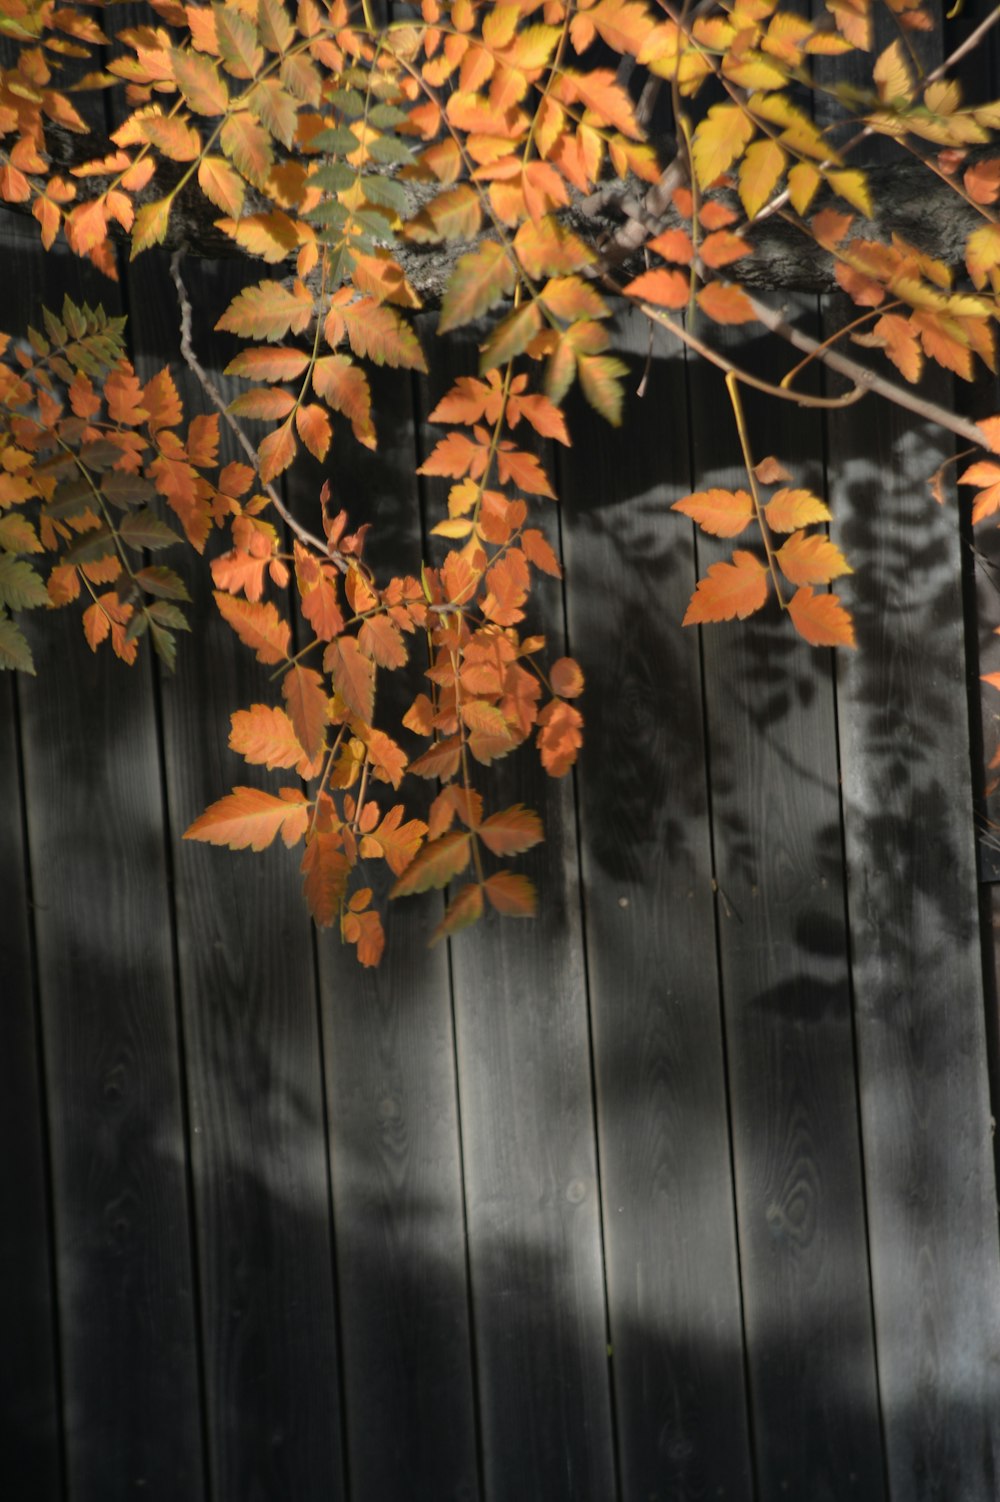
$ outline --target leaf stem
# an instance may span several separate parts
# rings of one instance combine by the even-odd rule
[[[739,437],[756,519],[764,546],[778,601],[782,610],[787,610],[787,605],[782,592],[779,570],[761,505],[753,463],[744,411],[738,388],[738,376],[731,370],[724,379],[729,393]]]

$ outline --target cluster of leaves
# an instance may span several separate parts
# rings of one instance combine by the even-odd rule
[[[194,417],[184,430],[181,405],[173,379],[166,369],[142,385],[125,356],[122,340],[125,322],[65,298],[60,317],[44,309],[44,334],[30,327],[26,346],[11,347],[9,335],[0,336],[0,542],[0,665],[35,672],[29,643],[10,612],[87,600],[82,627],[93,650],[105,640],[125,663],[135,662],[138,638],[147,631],[159,656],[173,667],[177,632],[188,628],[181,605],[189,595],[176,571],[143,558],[184,540],[155,510],[154,497],[163,496],[182,522],[188,541],[203,550],[210,523],[239,508],[231,466],[211,484],[204,472],[216,467],[218,417]],[[50,567],[44,579],[36,566],[48,553]]]
[[[401,895],[447,885],[472,869],[435,934],[447,935],[484,912],[530,913],[535,897],[525,877],[483,863],[520,854],[542,837],[536,816],[518,806],[488,814],[470,777],[532,737],[548,773],[566,774],[580,747],[582,672],[569,657],[542,668],[544,641],[525,624],[534,574],[560,575],[558,558],[528,508],[554,494],[544,467],[519,434],[567,444],[562,404],[573,381],[604,419],[621,422],[626,367],[612,354],[608,321],[615,292],[724,367],[746,460],[748,489],[698,491],[674,507],[718,538],[756,528],[761,551],[744,546],[698,581],[685,624],[743,619],[774,597],[811,645],[854,645],[850,612],[825,586],[852,570],[825,532],[829,510],[771,459],[752,464],[738,394],[743,372],[693,330],[768,322],[767,311],[738,283],[755,225],[779,213],[829,257],[838,283],[864,312],[842,331],[917,382],[928,359],[969,380],[976,357],[993,370],[1000,269],[1000,157],[969,156],[1000,122],[1000,103],[969,106],[941,69],[922,75],[911,40],[933,24],[920,0],[885,0],[899,35],[873,59],[870,87],[825,82],[827,125],[809,113],[814,68],[873,49],[875,0],[833,0],[812,20],[771,0],[733,0],[676,10],[664,0],[423,0],[407,19],[376,26],[365,0],[236,0],[208,5],[151,0],[146,24],[104,27],[104,3],[57,8],[53,0],[0,0],[0,31],[17,55],[0,73],[0,198],[33,214],[47,248],[59,239],[114,277],[116,236],[135,254],[170,241],[179,209],[194,204],[235,247],[274,269],[221,310],[217,327],[244,341],[228,372],[246,382],[228,417],[267,424],[250,464],[218,464],[218,417],[185,417],[169,370],[142,384],[125,357],[120,322],[69,302],[23,345],[0,349],[0,663],[32,670],[29,645],[12,613],[81,598],[86,637],[132,662],[143,632],[171,666],[186,593],[178,575],[144,557],[184,538],[202,552],[213,526],[229,526],[231,547],[211,563],[219,612],[281,682],[281,704],[257,704],[233,714],[231,746],[252,764],[295,774],[277,793],[238,787],[197,819],[188,836],[236,848],[302,843],[306,897],[319,923],[337,923],[365,965],[377,962],[384,938],[364,863],[383,858]],[[367,366],[427,369],[410,316],[420,305],[406,257],[439,246],[445,271],[437,334],[478,325],[480,372],[457,381],[429,417],[448,428],[419,471],[452,481],[437,536],[449,551],[417,576],[378,581],[363,560],[364,533],[322,509],[323,540],[298,527],[289,549],[271,485],[304,449],[327,463],[339,422],[366,448],[377,442]],[[870,182],[850,153],[869,135],[889,137],[923,161],[977,217],[960,268],[851,226],[874,215]],[[643,251],[643,270],[615,281],[624,254],[605,254],[583,225],[609,181],[629,180],[628,252]],[[49,129],[87,140],[83,97],[113,88],[119,122],[108,148],[57,168]],[[657,159],[629,79],[668,86],[682,169]],[[376,723],[378,675],[404,667],[419,641],[427,682],[397,727]],[[965,470],[977,518],[998,508],[1000,468],[986,459]],[[444,784],[426,811],[372,796],[378,785],[409,796],[413,778]],[[309,638],[294,646],[292,610],[263,595],[288,588]],[[780,399],[815,400],[795,385],[800,362],[773,391]],[[158,496],[182,528],[179,534],[153,505]],[[34,567],[44,552],[55,556],[46,579]],[[980,427],[995,452],[995,418]]]

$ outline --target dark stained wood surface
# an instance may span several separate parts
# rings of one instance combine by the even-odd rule
[[[624,426],[616,432],[578,400],[570,417],[575,446],[559,454],[558,473],[568,594],[569,646],[587,672],[583,706],[589,726],[578,782],[589,986],[592,1006],[613,1384],[623,1496],[650,1501],[752,1496],[739,1282],[721,1026],[698,637],[677,629],[695,579],[691,527],[667,508],[690,488],[687,443],[663,443],[664,427],[683,435],[688,422],[684,358],[657,345],[644,398],[633,396],[649,348],[643,319],[620,321],[614,346],[628,352],[632,369]]]
[[[82,640],[78,611],[66,610],[32,632],[40,676],[20,683],[25,779],[49,1112],[68,1485],[75,1502],[111,1502],[142,1489],[149,1498],[200,1500],[203,1478],[197,1355],[168,889],[157,732],[149,664],[129,671],[91,655]],[[2,322],[19,329],[43,299],[59,308],[64,292],[114,302],[114,287],[81,277],[79,260],[41,255],[32,228],[5,221]]]
[[[543,923],[491,918],[451,942],[472,1299],[486,1497],[503,1502],[604,1502],[615,1493],[598,1184],[572,785],[568,779],[554,785],[541,770],[533,744],[474,780],[494,811],[518,802],[545,811],[546,842],[516,865],[539,881]],[[547,633],[553,658],[563,642],[563,600],[557,583],[538,577],[534,620]],[[435,359],[426,401],[438,401],[456,375],[473,367],[474,347],[440,352]],[[429,484],[430,506],[440,508],[446,485]]]
[[[335,929],[318,937],[329,1125],[329,1145],[340,1298],[351,1496],[433,1502],[472,1502],[479,1497],[475,1395],[468,1303],[462,1175],[452,1008],[447,949],[426,949],[441,897],[436,895],[389,904],[386,953],[377,971],[362,969]],[[382,577],[418,573],[423,552],[415,466],[412,381],[407,373],[370,371],[379,441],[376,455],[358,445],[343,421],[336,421],[333,447],[324,466],[299,462],[287,480],[288,502],[307,525],[319,531],[319,489],[325,477],[333,482],[333,508],[346,507],[351,525],[373,524],[364,554]],[[425,683],[426,640],[408,636],[412,661],[404,671],[379,674],[377,701],[380,718],[390,731]],[[436,788],[420,784],[401,790],[419,816]],[[388,885],[379,863],[372,863],[364,877],[381,895]],[[389,787],[368,784],[386,810],[398,800]]]
[[[802,642],[772,602],[750,622],[703,627],[708,750],[719,911],[719,944],[729,1075],[742,1278],[758,1486],[764,1497],[808,1497],[814,1502],[883,1498],[883,1464],[877,1407],[855,1083],[831,654]],[[724,384],[716,371],[701,363],[692,367],[690,405],[695,488],[748,485]],[[744,399],[756,459],[774,453],[799,484],[820,484],[821,427],[815,415],[786,403],[757,404],[746,391]],[[698,534],[698,573],[734,549]],[[754,372],[776,380],[784,366],[755,360]]]
[[[164,754],[176,899],[176,917],[200,1273],[209,1454],[214,1502],[293,1497],[299,1502],[336,1502],[344,1493],[336,1314],[318,1013],[310,925],[300,895],[295,856],[281,850],[260,861],[182,840],[183,831],[205,807],[237,785],[264,784],[268,778],[227,748],[230,712],[273,695],[267,672],[221,620],[210,595],[207,556],[231,545],[223,536],[210,541],[205,558],[187,560],[195,636],[181,639],[179,672],[162,683]],[[170,361],[188,413],[207,408],[198,384],[178,361],[176,299],[163,256],[139,260],[129,276],[133,332],[144,380]],[[214,322],[242,283],[259,280],[249,267],[185,265],[190,286],[196,347],[204,352]],[[217,380],[229,356],[220,340],[205,361]]]
[[[1000,1277],[980,954],[977,924],[967,707],[955,504],[937,507],[928,495],[927,478],[944,455],[939,436],[886,410],[861,406],[845,419],[830,417],[831,497],[837,535],[856,568],[859,652],[838,666],[849,906],[857,1013],[859,1073],[880,1380],[893,1496],[919,1499],[957,1496],[984,1502],[1000,1487]]]
[[[19,681],[20,720],[0,712],[1,977],[6,1011],[2,1167],[3,1377],[17,1400],[18,1451],[0,1450],[3,1483],[22,1466],[24,1502],[110,1502],[141,1494],[181,1502],[654,1502],[993,1502],[997,1492],[998,1261],[953,515],[929,505],[919,483],[935,461],[926,435],[860,407],[826,426],[835,527],[856,571],[843,589],[858,617],[862,650],[839,670],[772,615],[696,633],[678,625],[694,578],[719,552],[668,507],[695,483],[743,484],[724,392],[709,372],[692,373],[688,418],[679,361],[655,357],[643,417],[616,435],[585,411],[573,451],[557,456],[569,584],[539,583],[545,629],[584,661],[590,736],[575,783],[544,778],[530,747],[482,781],[494,807],[520,800],[544,812],[548,842],[524,861],[543,897],[535,924],[495,920],[428,954],[436,896],[394,907],[384,969],[364,975],[332,934],[312,940],[293,854],[233,855],[179,839],[207,803],[257,775],[226,748],[229,712],[271,693],[252,656],[211,613],[203,560],[186,560],[198,606],[176,680],[90,656],[75,611],[29,624],[41,679]],[[370,462],[340,433],[330,460],[338,501],[380,526],[395,567],[412,567],[423,529],[440,516],[441,486],[428,486],[423,524],[407,465],[415,438],[409,393],[388,377],[382,454]],[[79,262],[40,262],[30,225],[8,231],[1,322],[20,328],[26,304],[81,287]],[[176,318],[163,264],[144,257],[127,286],[143,373],[176,359]],[[819,421],[790,407],[752,414],[753,440],[818,485]],[[211,333],[231,272],[192,267],[197,343],[217,371],[229,356]],[[319,474],[303,464],[287,488],[296,510],[313,522]],[[420,406],[442,394],[465,352],[438,354]],[[538,502],[540,521],[554,540],[561,513]],[[58,1429],[65,1431],[66,1488],[59,1477]],[[641,364],[645,334],[625,338]]]
[[[58,1387],[51,1226],[47,1197],[47,1146],[42,1105],[27,865],[23,837],[14,675],[0,684],[0,971],[3,987],[4,1043],[0,1054],[0,1194],[5,1229],[0,1239],[0,1450],[7,1482],[15,1494],[51,1502],[62,1496],[61,1409]]]

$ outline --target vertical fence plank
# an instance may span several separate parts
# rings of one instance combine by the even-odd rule
[[[739,1282],[720,1012],[698,640],[678,625],[695,581],[690,527],[667,508],[689,488],[685,364],[680,354],[653,360],[644,400],[627,397],[624,425],[617,433],[578,402],[569,420],[573,446],[559,461],[570,648],[585,668],[587,735],[579,775],[588,967],[592,1000],[613,1379],[624,1498],[655,1502],[721,1495],[737,1500],[751,1495]],[[614,346],[644,359],[647,347],[646,321],[636,314],[620,319]]]
[[[172,956],[156,725],[148,660],[128,671],[104,654],[93,659],[82,640],[78,611],[70,608],[35,634],[39,676],[23,688],[24,755],[50,1117],[69,1489],[75,1502],[112,1502],[144,1487],[148,1496],[201,1498],[203,1465]],[[78,260],[40,253],[33,229],[5,226],[4,324],[19,329],[44,300],[58,309],[64,293],[113,303],[114,288],[83,277]]]
[[[449,971],[446,948],[427,949],[434,899],[389,903],[386,952],[377,970],[362,969],[335,929],[320,936],[319,951],[334,1207],[337,1238],[351,1497],[397,1502],[472,1502],[479,1497],[472,1355],[468,1311],[461,1164]],[[416,487],[412,387],[407,373],[368,369],[379,444],[373,455],[337,423],[330,458],[322,468],[301,455],[287,477],[288,501],[307,527],[319,531],[319,491],[324,477],[332,481],[332,509],[347,508],[351,526],[373,524],[364,554],[382,584],[394,575],[418,574],[422,554],[420,500]],[[407,637],[412,662],[404,671],[379,673],[377,721],[390,731],[426,681],[422,675],[427,662],[424,637]],[[388,884],[379,861],[365,868],[363,880],[383,896]],[[398,801],[391,789],[369,783],[385,811]]]
[[[180,841],[187,824],[234,785],[263,785],[270,780],[227,749],[230,713],[272,694],[265,672],[219,617],[211,600],[207,563],[187,561],[194,637],[179,643],[177,674],[163,682],[165,760],[176,885],[179,954],[201,1277],[208,1426],[213,1495],[217,1502],[295,1498],[295,1502],[334,1502],[344,1495],[335,1302],[319,1030],[309,921],[300,897],[296,857],[276,849],[256,857]],[[179,361],[177,301],[163,256],[144,256],[131,272],[132,334],[141,375],[146,379],[170,361],[189,416],[208,405],[197,383]],[[213,341],[213,325],[240,286],[259,279],[259,267],[188,261],[183,266],[193,304],[195,345],[215,381],[232,353],[232,341]]]
[[[486,1490],[491,1502],[607,1502],[616,1496],[606,1349],[606,1324],[585,976],[580,923],[577,845],[571,783],[547,780],[530,744],[479,780],[493,810],[519,801],[542,812],[547,843],[521,866],[540,883],[540,915],[532,924],[489,918],[451,943],[472,1291]],[[563,650],[562,601],[558,585],[541,579],[535,589],[534,619],[547,634],[553,658]],[[474,356],[469,348],[437,353],[428,385],[434,402]],[[444,487],[434,484],[432,503],[439,506]]]
[[[703,627],[711,784],[720,911],[720,942],[754,1443],[760,1493],[838,1502],[845,1497],[882,1498],[883,1468],[875,1385],[844,907],[836,732],[830,656],[802,643],[772,605],[750,622]],[[696,488],[748,485],[726,392],[718,373],[701,363],[692,366],[691,424]],[[796,484],[819,482],[823,431],[815,416],[784,404],[758,405],[747,391],[745,401],[756,459],[772,452],[791,469]],[[733,549],[698,535],[699,574]],[[754,371],[767,376],[775,368],[756,361]]]
[[[55,1317],[52,1296],[52,1232],[46,1194],[47,1150],[37,1040],[35,981],[32,962],[26,852],[22,832],[23,812],[13,674],[0,683],[0,909],[0,972],[4,993],[4,1043],[0,1053],[0,1194],[6,1228],[0,1240],[0,1449],[6,1481],[15,1496],[54,1502],[61,1496],[61,1417],[58,1398]]]
[[[1000,1486],[1000,1276],[973,841],[958,528],[953,503],[939,508],[930,498],[926,480],[947,451],[941,437],[889,407],[867,406],[830,417],[831,491],[837,534],[856,570],[857,656],[840,662],[840,710],[850,910],[876,1328],[892,1502],[949,1497],[988,1502]]]

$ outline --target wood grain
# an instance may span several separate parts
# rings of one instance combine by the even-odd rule
[[[499,1502],[608,1502],[615,1494],[598,1185],[574,808],[570,781],[554,783],[541,772],[534,747],[525,747],[479,780],[493,810],[519,801],[542,812],[546,844],[516,864],[540,883],[540,916],[534,922],[488,919],[451,943],[471,1281],[486,1494]],[[561,653],[563,609],[560,587],[544,580],[535,587],[536,623],[549,633],[553,658]],[[436,352],[425,411],[474,360],[474,348]],[[440,518],[442,486],[429,486],[432,516]]]
[[[836,733],[830,654],[806,646],[774,607],[746,622],[702,627],[708,719],[708,748],[719,903],[719,928],[745,1319],[758,1485],[762,1495],[827,1499],[883,1497],[883,1471],[876,1390],[854,1068],[848,943],[845,924]],[[691,428],[695,488],[747,486],[732,417],[722,380],[700,363],[691,370]],[[774,453],[791,471],[796,484],[818,484],[822,433],[811,415],[782,403],[756,403],[745,401],[755,458]],[[698,535],[698,572],[733,548]],[[782,367],[751,348],[755,372],[767,376]]]
[[[4,1470],[14,1494],[50,1502],[62,1496],[61,1416],[57,1380],[57,1351],[52,1277],[54,1252],[47,1196],[47,1144],[38,1047],[34,966],[32,962],[27,857],[22,834],[23,811],[18,750],[14,675],[8,673],[0,684],[0,906],[0,969],[4,992],[4,1044],[0,1056],[0,1186],[6,1229],[0,1240],[0,1349],[0,1449]]]
[[[858,652],[839,664],[841,741],[862,1111],[880,1381],[893,1498],[993,1498],[1000,1483],[1000,1277],[973,834],[958,527],[954,502],[939,508],[930,498],[926,480],[945,453],[939,437],[884,407],[866,407],[830,423],[830,445],[840,460],[830,488],[837,533],[864,584],[858,595]]]
[[[578,400],[570,411],[573,447],[558,457],[570,648],[585,667],[587,686],[582,705],[589,726],[578,781],[586,915],[587,964],[592,1002],[612,1365],[623,1496],[649,1502],[752,1494],[736,1235],[720,1011],[698,638],[678,625],[694,583],[692,528],[667,508],[691,487],[687,444],[661,441],[665,428],[683,435],[688,417],[684,361],[656,351],[643,400],[632,395],[648,348],[645,320],[637,315],[619,319],[614,345],[632,357],[624,426],[615,432]]]
[[[274,782],[227,749],[230,712],[274,696],[266,672],[217,615],[204,560],[188,558],[194,637],[180,642],[178,673],[162,685],[165,769],[176,887],[177,929],[201,1284],[208,1434],[214,1502],[293,1497],[299,1502],[335,1502],[344,1492],[335,1299],[320,1044],[309,920],[300,896],[296,855],[278,848],[256,858],[182,841],[183,830],[207,805],[234,786]],[[164,258],[157,254],[137,260],[129,278],[133,334],[144,379],[170,360],[188,412],[205,409],[200,389],[178,361],[176,301]],[[231,354],[230,341],[211,341],[211,328],[241,283],[234,267],[190,262],[185,268],[193,301],[195,345],[216,379]]]
[[[426,948],[439,897],[389,903],[386,953],[378,971],[362,969],[335,930],[320,936],[319,954],[349,1457],[352,1496],[411,1502],[471,1502],[479,1497],[474,1378],[470,1336],[453,1027],[447,950]],[[365,554],[381,580],[419,570],[422,548],[420,504],[416,481],[411,378],[407,374],[369,369],[379,444],[376,454],[361,448],[338,419],[329,462],[321,467],[300,456],[288,477],[287,496],[297,515],[315,531],[319,527],[318,493],[324,477],[333,481],[333,507],[346,506],[351,524],[373,523]],[[407,637],[413,660],[403,672],[379,674],[377,720],[391,733],[422,686],[427,651],[422,636]],[[419,816],[436,789],[415,781],[401,790],[409,813]],[[362,878],[384,896],[384,872],[373,861]],[[384,810],[399,801],[390,788],[377,789]],[[404,731],[399,738],[412,750],[417,743]]]
[[[148,662],[130,671],[91,656],[83,640],[78,611],[69,609],[32,632],[40,676],[22,684],[23,744],[50,1123],[69,1493],[80,1502],[105,1502],[143,1487],[151,1498],[202,1497],[203,1463],[171,938],[156,724]],[[30,229],[24,238],[4,220],[3,323],[17,327],[44,300],[59,308],[63,294],[113,302],[113,288],[82,277],[78,260],[42,254]]]

